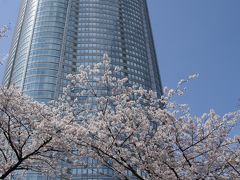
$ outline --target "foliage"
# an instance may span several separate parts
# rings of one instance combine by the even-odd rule
[[[187,105],[173,103],[172,97],[185,94],[184,84],[198,75],[191,76],[186,80],[181,80],[176,90],[164,88],[165,94],[160,98],[152,91],[128,84],[128,79],[121,76],[121,68],[112,66],[109,58],[105,53],[103,62],[87,67],[81,66],[78,73],[68,75],[69,85],[63,90],[63,94],[59,100],[52,102],[48,105],[41,104],[23,95],[13,87],[0,89],[0,180],[19,170],[31,170],[48,174],[62,174],[62,166],[67,167],[63,162],[73,165],[88,165],[82,161],[82,157],[88,157],[98,161],[101,166],[106,166],[113,170],[120,179],[130,179],[134,177],[138,179],[147,180],[172,179],[236,179],[240,177],[240,158],[239,137],[231,137],[230,132],[240,118],[240,112],[233,112],[220,117],[212,110],[200,117],[192,117]]]
[[[52,174],[58,171],[60,164],[60,160],[64,159],[68,149],[67,142],[64,138],[65,137],[62,133],[66,127],[66,122],[72,120],[71,114],[63,116],[57,110],[46,105],[35,102],[28,97],[22,95],[18,90],[13,87],[7,88],[1,88],[0,91],[0,179],[6,178],[15,171],[20,170],[31,170],[44,173]]]
[[[0,40],[4,37],[6,37],[6,33],[7,33],[9,29],[8,26],[2,26],[4,27],[0,28]],[[2,59],[1,57],[0,61],[0,65],[4,65],[3,64],[6,58],[4,58]]]
[[[8,26],[2,26],[4,27],[0,28],[0,39],[6,36],[7,31],[9,30]]]
[[[240,158],[239,137],[230,138],[230,134],[231,130],[240,117],[239,111],[227,114],[223,117],[219,116],[212,110],[201,117],[191,117],[188,106],[184,105],[178,105],[171,100],[174,95],[183,95],[184,91],[183,84],[188,81],[197,77],[197,75],[190,76],[187,80],[181,80],[176,90],[165,88],[165,95],[158,99],[155,92],[145,90],[140,87],[131,87],[127,85],[128,79],[126,78],[120,79],[116,78],[119,68],[113,68],[107,55],[105,55],[103,63],[97,64],[92,67],[81,67],[78,74],[71,75],[67,76],[71,83],[65,90],[61,103],[68,106],[76,117],[76,122],[72,124],[72,132],[71,139],[77,146],[81,155],[85,153],[89,156],[100,161],[102,163],[115,171],[121,179],[129,179],[133,176],[139,179],[157,180],[163,179],[232,179],[240,177]],[[102,90],[107,92],[103,97],[101,94]],[[102,78],[92,78],[100,76]],[[163,103],[165,108],[162,108]]]

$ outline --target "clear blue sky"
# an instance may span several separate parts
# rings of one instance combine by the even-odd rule
[[[211,108],[215,109],[218,113],[223,114],[226,112],[237,110],[238,100],[240,96],[240,0],[148,0],[153,30],[160,68],[163,85],[174,88],[179,80],[193,73],[200,73],[199,79],[189,84],[187,95],[177,100],[180,102],[188,103],[192,108],[192,113],[198,115],[209,110]],[[8,38],[0,41],[0,50],[1,54],[6,54],[9,48],[11,39],[15,24],[19,4],[19,0],[0,0],[0,25],[7,24],[11,24],[11,30]],[[2,78],[3,68],[0,66],[0,78]]]

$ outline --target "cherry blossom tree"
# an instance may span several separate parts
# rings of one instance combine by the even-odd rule
[[[28,170],[49,174],[56,174],[61,170],[61,161],[65,161],[69,147],[64,133],[67,127],[67,124],[73,120],[73,116],[69,113],[64,115],[55,108],[34,101],[30,98],[23,95],[15,87],[6,88],[2,87],[0,90],[0,179],[9,178],[11,174],[15,173],[19,170],[23,171]]]
[[[9,30],[8,26],[2,26],[4,27],[0,28],[0,39],[6,36],[7,31]]]
[[[103,63],[96,64],[91,67],[80,66],[78,74],[67,75],[70,83],[64,90],[64,94],[58,103],[69,109],[77,120],[71,124],[72,134],[68,136],[81,153],[84,150],[87,156],[95,159],[111,169],[122,179],[128,179],[135,178],[145,180],[174,179],[238,179],[240,176],[240,149],[238,136],[231,137],[230,132],[240,118],[240,112],[235,112],[229,113],[221,117],[211,110],[200,117],[192,116],[187,105],[174,103],[172,98],[177,95],[183,95],[185,91],[184,84],[192,79],[196,78],[197,75],[190,76],[187,80],[181,80],[175,90],[165,88],[165,94],[159,99],[156,93],[150,90],[145,90],[141,87],[129,86],[127,78],[119,78],[119,72],[121,68],[111,66],[109,57],[105,53]]]
[[[6,37],[6,34],[9,29],[8,26],[2,26],[4,27],[0,28],[0,40],[4,37]],[[0,61],[0,65],[3,65],[4,58],[2,59],[1,57]]]
[[[171,179],[238,179],[240,175],[240,136],[230,137],[231,130],[239,120],[240,112],[232,112],[221,117],[212,110],[208,113],[204,113],[201,117],[192,116],[187,105],[174,103],[172,99],[174,96],[183,95],[185,91],[184,84],[198,75],[194,75],[185,80],[181,80],[175,90],[165,88],[164,94],[161,98],[153,91],[130,85],[127,78],[121,76],[121,67],[112,67],[109,57],[105,54],[102,62],[88,67],[81,66],[78,73],[68,75],[69,85],[63,90],[63,94],[60,99],[47,105],[36,102],[30,98],[23,95],[14,87],[0,89],[0,179],[8,178],[12,174],[19,170],[30,170],[52,175],[63,174],[63,169],[67,170],[68,165],[74,166],[79,164],[87,166],[81,159],[87,157],[97,160],[101,166],[106,166],[114,171],[120,179],[136,179],[148,180]],[[66,178],[71,179],[71,172],[70,175]]]

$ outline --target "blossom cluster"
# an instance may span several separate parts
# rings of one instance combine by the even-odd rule
[[[52,175],[61,174],[71,180],[71,167],[83,167],[88,168],[88,163],[82,160],[85,156],[96,160],[97,167],[107,167],[113,171],[115,176],[121,179],[131,179],[135,178],[143,180],[176,179],[180,180],[205,179],[238,179],[240,175],[240,136],[230,136],[231,131],[236,125],[240,118],[240,111],[229,113],[221,117],[211,110],[200,117],[192,116],[187,105],[174,103],[172,99],[175,96],[182,96],[185,92],[184,84],[197,77],[197,74],[180,81],[176,89],[164,88],[164,93],[161,97],[151,90],[146,90],[140,87],[130,85],[127,77],[119,77],[117,72],[121,71],[121,67],[113,67],[109,57],[105,53],[102,63],[98,63],[92,66],[80,66],[78,73],[67,75],[69,85],[63,89],[62,95],[59,99],[48,104],[41,104],[23,95],[13,87],[0,89],[0,178],[4,178],[18,170],[31,170]]]

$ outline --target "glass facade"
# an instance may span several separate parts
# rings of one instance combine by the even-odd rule
[[[130,85],[142,86],[146,89],[151,89],[161,94],[161,84],[157,60],[154,45],[146,0],[22,0],[17,24],[13,40],[8,63],[5,74],[4,85],[8,86],[12,84],[19,86],[24,93],[41,102],[47,102],[51,100],[57,99],[62,92],[62,88],[67,85],[66,75],[70,73],[75,73],[80,65],[93,65],[102,61],[103,54],[106,53],[111,57],[111,63],[113,67],[119,65],[123,70],[118,77],[128,77]],[[94,160],[88,159],[93,164],[91,169],[72,168],[72,173],[75,179],[114,179],[111,171],[106,168],[94,168]],[[104,90],[99,89],[98,94],[103,95],[105,94]],[[100,171],[104,171],[108,176],[102,177]]]

